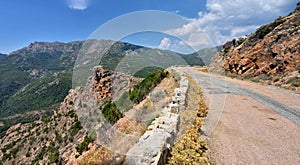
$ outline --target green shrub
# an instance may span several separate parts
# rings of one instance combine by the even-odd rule
[[[44,124],[48,124],[51,120],[50,117],[45,117],[47,118],[43,118],[42,120]]]
[[[8,150],[15,146],[17,142],[16,141],[12,141],[14,142],[8,144],[4,146],[5,147],[1,149],[4,154],[7,150]]]
[[[59,143],[63,142],[62,141],[62,138],[58,133],[55,138],[55,140]]]
[[[132,106],[132,102],[129,97],[129,94],[126,90],[116,102],[115,100],[115,103],[121,112],[125,112],[131,109],[133,105]]]
[[[273,23],[263,26],[260,28],[259,28],[257,32],[258,32],[258,35],[259,39],[263,39],[265,35],[267,35],[269,33],[275,28],[284,22],[284,21],[280,19],[276,19]]]
[[[88,144],[93,142],[95,139],[92,138],[94,137],[85,136],[85,137],[82,143],[79,144],[76,148],[77,152],[81,155],[83,152],[84,151],[88,150]]]
[[[112,124],[113,124],[123,116],[124,115],[120,112],[115,103],[113,103],[110,101],[106,103],[102,109],[102,113],[107,121]]]
[[[247,38],[240,37],[236,42],[237,46],[241,45],[246,39]]]
[[[77,116],[74,110],[73,109],[71,110],[67,113],[67,117],[68,116],[72,118],[77,118]]]
[[[8,158],[10,161],[11,157],[11,153],[8,154],[4,153],[2,159],[2,161],[6,161]]]
[[[157,70],[151,73],[141,82],[134,87],[134,89],[129,91],[129,96],[131,100],[135,103],[137,103],[141,102],[152,89],[164,78],[168,75],[168,73],[161,69],[162,70]]]
[[[19,127],[15,130],[19,133],[21,129],[20,127]]]
[[[298,1],[297,6],[295,10],[296,11],[300,11],[300,1],[299,3]]]
[[[34,162],[36,162],[43,159],[43,158],[47,151],[47,147],[43,146],[41,150],[35,158]]]
[[[17,148],[13,148],[11,151],[11,155],[14,157],[12,158],[16,158],[16,155],[19,150],[19,147],[15,147]]]
[[[258,76],[259,79],[264,81],[268,80],[272,80],[272,79],[269,75],[265,74],[262,74]]]
[[[279,81],[281,79],[278,77],[274,77],[272,80],[274,83]]]
[[[91,142],[94,142],[96,140],[97,136],[96,132],[94,131],[93,131],[89,133],[89,138]]]
[[[78,119],[71,127],[70,134],[71,132],[71,136],[72,136],[76,135],[81,128],[82,128],[81,123]]]
[[[146,76],[153,72],[159,69],[163,69],[162,68],[154,66],[149,66],[151,67],[146,67],[139,71],[134,74],[134,77],[138,77],[143,78],[148,77]]]
[[[26,154],[26,157],[31,157],[31,154],[29,150]]]
[[[43,129],[44,134],[45,133],[48,133],[49,132],[49,128],[46,126],[47,127]]]
[[[49,158],[48,156],[50,163],[57,163],[59,160],[59,152],[57,148],[53,151],[55,152],[50,153]]]
[[[35,140],[32,136],[31,138],[30,136],[29,145],[32,145]]]
[[[34,121],[31,125],[31,129],[35,128],[36,127],[36,123]]]
[[[300,78],[298,77],[292,77],[294,78],[290,78],[287,82],[287,84],[291,84],[292,86],[299,87],[300,85]]]

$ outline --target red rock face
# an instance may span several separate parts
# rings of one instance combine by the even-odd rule
[[[100,66],[95,69],[94,87],[94,92],[96,96],[98,101],[103,100],[109,97],[111,97],[111,93],[112,77],[113,72],[106,70],[104,70],[103,67]]]
[[[216,55],[210,66],[211,70],[218,71],[224,71],[225,74],[233,74],[242,77],[247,77],[249,78],[258,77],[262,75],[266,75],[271,79],[275,77],[283,78],[293,72],[293,76],[297,73],[296,77],[299,77],[300,67],[300,8],[299,4],[295,11],[291,14],[285,17],[281,17],[269,24],[263,26],[254,33],[248,36],[242,44],[237,45],[238,41],[230,41],[223,46],[223,50]]]

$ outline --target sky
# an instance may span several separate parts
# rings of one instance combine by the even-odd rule
[[[0,53],[8,53],[26,46],[35,41],[45,41],[50,42],[54,41],[65,42],[80,40],[85,40],[95,35],[95,32],[105,25],[116,25],[112,28],[108,28],[97,35],[97,39],[116,39],[109,36],[104,37],[99,34],[114,34],[118,31],[122,31],[127,28],[134,28],[139,27],[147,30],[151,23],[162,26],[159,32],[143,32],[139,31],[136,33],[125,36],[120,40],[151,47],[157,47],[163,49],[168,49],[184,53],[190,53],[194,50],[198,50],[202,48],[224,44],[227,41],[244,36],[253,32],[260,26],[272,21],[280,16],[284,16],[293,11],[298,0],[25,0],[0,0]],[[165,11],[161,16],[157,15],[155,20],[149,16],[151,12],[131,14],[127,13],[140,12],[145,10]],[[184,18],[184,22],[179,20],[179,16]],[[119,24],[113,24],[116,19]],[[169,15],[173,21],[169,21]]]

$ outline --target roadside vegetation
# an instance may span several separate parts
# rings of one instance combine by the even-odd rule
[[[168,72],[166,72],[162,69],[158,69],[154,71],[147,75],[145,79],[133,87],[133,89],[128,92],[125,91],[119,99],[114,102],[110,101],[107,101],[101,109],[102,113],[107,121],[111,124],[112,124],[116,123],[119,119],[123,117],[122,111],[123,112],[125,112],[132,108],[132,102],[134,103],[138,103],[145,99],[148,94],[154,89],[156,85],[158,85],[161,81],[163,79],[168,76]]]
[[[170,156],[168,159],[168,164],[174,165],[181,164],[209,164],[209,162],[206,153],[207,148],[206,143],[200,136],[200,131],[201,127],[204,123],[202,118],[206,116],[208,111],[208,108],[206,104],[203,99],[202,91],[198,87],[196,83],[189,77],[188,78],[190,83],[190,87],[188,93],[188,98],[187,107],[185,111],[181,111],[180,115],[181,127],[180,131],[178,135],[180,137],[178,141],[171,148],[170,152]]]
[[[174,89],[178,87],[178,84],[174,78],[172,74],[168,74],[168,76],[161,81],[150,93],[148,97],[141,102],[135,105],[134,108],[130,109],[128,113],[133,115],[132,116],[131,118],[127,116],[123,117],[118,124],[118,130],[126,134],[134,134],[140,136],[142,136],[154,119],[158,117],[160,110],[161,109],[166,106],[167,103],[169,103],[174,92]]]
[[[161,82],[161,80],[167,77],[168,73],[161,69],[159,70],[157,70],[151,73],[141,82],[134,87],[132,91],[131,89],[129,92],[129,96],[130,100],[134,102],[134,103],[138,103],[142,101],[151,90],[154,89],[155,86]]]
[[[119,120],[119,119],[123,117],[123,115],[117,107],[116,104],[110,101],[108,102],[104,105],[102,109],[102,113],[107,121],[111,124],[113,124]]]
[[[85,136],[83,142],[79,144],[76,148],[76,149],[80,156],[84,151],[87,151],[88,150],[88,146],[89,144],[94,142],[96,137],[90,136]]]

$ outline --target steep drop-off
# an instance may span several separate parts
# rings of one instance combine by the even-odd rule
[[[110,71],[105,70],[101,67],[97,67],[93,76],[88,79],[89,83],[84,87],[80,87],[70,90],[69,93],[61,104],[58,110],[54,112],[54,115],[30,123],[22,124],[20,123],[9,128],[4,136],[0,140],[0,164],[40,164],[38,163],[47,164],[51,163],[66,164],[73,164],[81,160],[81,156],[83,152],[89,150],[94,153],[101,151],[100,155],[106,155],[101,160],[103,161],[118,157],[117,155],[101,147],[94,142],[97,136],[95,129],[103,123],[99,121],[102,115],[100,110],[102,106],[112,99],[113,91],[110,87],[112,83],[119,86],[124,90],[128,90],[132,83],[139,81],[139,80],[127,75],[117,75]],[[116,77],[117,76],[121,76],[123,78]]]

